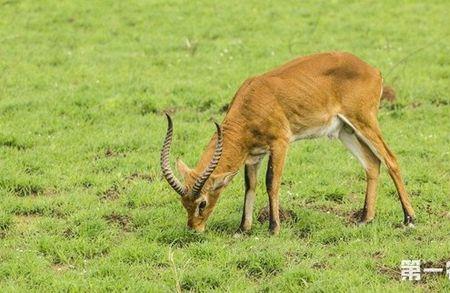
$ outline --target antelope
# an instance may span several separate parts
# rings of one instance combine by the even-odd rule
[[[253,208],[259,167],[264,156],[269,155],[266,177],[266,188],[269,199],[269,232],[277,235],[280,230],[279,201],[280,184],[287,151],[290,143],[298,140],[322,137],[338,138],[343,144],[358,160],[366,172],[366,184],[365,200],[359,225],[368,223],[374,219],[375,213],[376,191],[381,162],[385,165],[395,185],[404,214],[404,225],[414,227],[414,212],[400,172],[396,157],[383,139],[377,119],[377,114],[381,97],[389,88],[383,86],[383,80],[380,71],[350,53],[330,52],[301,57],[261,75],[249,78],[242,84],[235,95],[221,124],[215,123],[217,130],[211,139],[195,168],[191,169],[182,160],[177,160],[177,167],[184,183],[180,182],[173,173],[169,164],[169,156],[173,133],[172,118],[167,113],[168,127],[161,154],[161,166],[163,175],[172,188],[178,193],[188,216],[187,226],[199,232],[204,232],[206,222],[213,210],[222,191],[231,181],[242,165],[245,165],[245,195],[242,218],[237,233],[245,233],[251,229]]]

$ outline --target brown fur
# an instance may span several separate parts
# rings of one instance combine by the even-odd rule
[[[382,81],[380,71],[351,54],[347,53],[332,52],[317,54],[296,59],[264,74],[247,79],[238,90],[229,107],[221,126],[224,134],[223,152],[218,165],[210,179],[205,184],[200,197],[184,196],[181,200],[188,213],[188,226],[199,231],[204,231],[206,221],[213,210],[223,188],[243,165],[246,165],[246,191],[243,215],[239,231],[247,231],[251,228],[253,204],[260,159],[266,154],[270,155],[266,181],[267,192],[269,196],[269,226],[272,233],[277,234],[280,226],[279,203],[279,193],[281,178],[287,151],[294,134],[305,133],[330,124],[338,115],[342,115],[356,128],[359,144],[368,165],[366,169],[367,183],[365,211],[362,222],[373,220],[376,190],[380,162],[384,162],[398,190],[405,216],[405,222],[411,223],[414,214],[401,178],[395,157],[383,141],[376,117],[379,106]],[[214,135],[194,169],[182,166],[185,186],[191,188],[196,178],[207,166],[215,149],[216,135]],[[387,99],[393,96],[393,89],[383,86],[383,96]],[[206,201],[206,208],[199,210],[200,203]]]

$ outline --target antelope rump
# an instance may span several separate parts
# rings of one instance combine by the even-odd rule
[[[170,145],[172,141],[173,127],[171,118],[167,113],[168,127],[161,155],[161,166],[163,174],[170,185],[180,196],[181,201],[188,214],[187,226],[199,232],[204,231],[206,222],[213,210],[222,191],[231,181],[241,167],[245,165],[245,196],[242,219],[237,232],[246,232],[251,229],[253,208],[259,167],[264,156],[269,155],[266,177],[266,187],[269,199],[269,231],[278,235],[280,228],[279,203],[279,193],[283,169],[289,144],[297,140],[321,137],[338,138],[351,153],[358,159],[365,171],[367,183],[364,206],[360,224],[369,223],[375,216],[376,189],[381,163],[385,164],[397,190],[404,214],[404,225],[413,226],[414,212],[404,185],[396,158],[383,139],[377,119],[377,114],[381,97],[389,91],[384,85],[380,71],[349,53],[332,52],[316,54],[299,58],[259,76],[251,77],[244,82],[235,95],[221,125],[216,124],[217,129],[194,170],[178,159],[177,167],[183,179],[183,184],[174,175],[169,164]]]

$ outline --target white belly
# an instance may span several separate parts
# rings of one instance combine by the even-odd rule
[[[292,142],[303,139],[310,139],[325,136],[329,137],[330,139],[334,138],[338,138],[341,129],[343,125],[342,120],[337,117],[333,117],[328,124],[318,127],[311,128],[303,130],[302,132],[293,134],[290,139],[290,142]]]
[[[303,139],[310,139],[325,136],[329,137],[331,139],[340,137],[339,136],[340,131],[344,125],[343,121],[337,117],[333,117],[328,124],[318,127],[311,128],[303,130],[302,132],[293,134],[290,139],[290,142],[292,142]],[[269,148],[255,148],[250,151],[250,153],[246,159],[245,164],[252,165],[260,162],[265,155],[269,153]]]

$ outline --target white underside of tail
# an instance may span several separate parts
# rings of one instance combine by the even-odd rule
[[[290,139],[290,143],[298,140],[307,139],[311,139],[326,136],[331,139],[334,138],[338,138],[339,133],[343,125],[343,121],[337,117],[333,117],[328,124],[321,126],[311,128],[301,131],[303,132],[293,134]]]
[[[362,145],[363,142],[381,162],[384,162],[378,151],[373,145],[368,138],[363,135],[343,114],[338,114],[331,119],[330,119],[328,124],[318,127],[310,128],[302,131],[302,132],[293,134],[290,139],[290,142],[299,140],[316,138],[326,136],[331,139],[335,138],[339,138],[344,145],[359,161],[367,171],[368,165],[367,159]]]
[[[367,145],[373,153],[380,161],[384,163],[384,161],[382,157],[377,150],[370,141],[343,115],[341,114],[337,114],[338,117],[346,124],[353,129],[353,130],[357,137]]]
[[[364,152],[364,149],[360,141],[357,137],[354,131],[349,127],[350,128],[344,128],[340,131],[339,136],[339,138],[344,145],[358,160],[361,164],[365,170],[368,170],[369,164],[368,164],[366,156]]]

